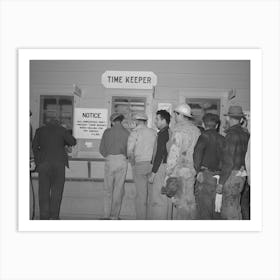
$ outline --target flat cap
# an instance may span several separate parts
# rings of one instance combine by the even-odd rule
[[[137,120],[148,120],[148,116],[143,112],[137,112],[136,114],[135,112],[134,119]]]

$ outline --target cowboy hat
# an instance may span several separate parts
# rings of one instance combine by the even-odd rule
[[[193,117],[191,113],[191,107],[187,104],[181,104],[177,106],[174,110],[174,112],[182,114],[185,116],[192,118],[193,118]]]
[[[237,106],[237,105],[235,106],[230,106],[227,114],[223,114],[226,116],[244,117],[245,117],[245,114],[244,114],[241,106]]]

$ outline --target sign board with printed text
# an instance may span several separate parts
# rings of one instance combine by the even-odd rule
[[[139,71],[106,71],[102,76],[102,83],[105,88],[117,88],[138,89],[152,89],[157,83],[157,77],[153,72]]]
[[[78,139],[101,139],[103,134],[103,133],[107,127],[108,115],[108,110],[106,109],[84,108],[75,108],[74,117],[74,137]]]

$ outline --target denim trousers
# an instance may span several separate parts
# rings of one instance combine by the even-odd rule
[[[209,170],[205,170],[205,171],[200,172],[200,177],[199,182],[197,179],[195,186],[195,193],[197,206],[197,210],[198,214],[197,218],[203,220],[209,220],[220,219],[220,214],[215,212],[215,201],[216,193],[217,179],[213,177],[215,174]]]
[[[128,164],[127,160],[124,155],[110,155],[106,157],[105,165],[104,184],[105,197],[104,195],[104,213],[106,218],[118,219],[120,214],[123,199],[124,195],[124,186],[127,172]]]
[[[236,176],[239,171],[234,169],[231,173],[231,174],[225,183],[223,189],[222,206],[221,211],[221,215],[222,219],[233,220],[241,220],[242,218],[241,207],[240,199],[241,201],[241,193],[243,189],[246,177]]]
[[[152,166],[150,162],[148,161],[145,161],[141,162],[136,162],[136,163],[133,169],[134,176],[134,180],[136,191],[135,203],[136,219],[139,220],[146,220],[148,217],[148,196],[149,196],[148,192],[150,189],[148,179],[148,177],[151,172]]]
[[[175,220],[192,220],[197,219],[197,210],[194,192],[194,187],[195,179],[194,175],[187,178],[179,176],[178,179],[178,183],[180,184],[180,188],[183,192],[179,194],[181,195],[176,195],[174,200],[173,201],[174,206],[173,211],[173,217],[171,217]]]
[[[161,164],[154,178],[153,184],[149,185],[148,198],[148,219],[155,220],[164,220],[168,219],[168,214],[170,201],[167,197],[166,195],[162,195],[161,193],[161,189],[164,184],[164,182],[166,175],[166,164]]]

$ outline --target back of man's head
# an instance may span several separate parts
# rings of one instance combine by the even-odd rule
[[[124,116],[122,115],[121,115],[117,117],[112,121],[115,122],[122,122],[124,120]]]
[[[215,127],[219,124],[220,120],[218,115],[211,113],[206,113],[203,117],[203,119],[202,119],[206,129],[213,128],[217,128]]]

